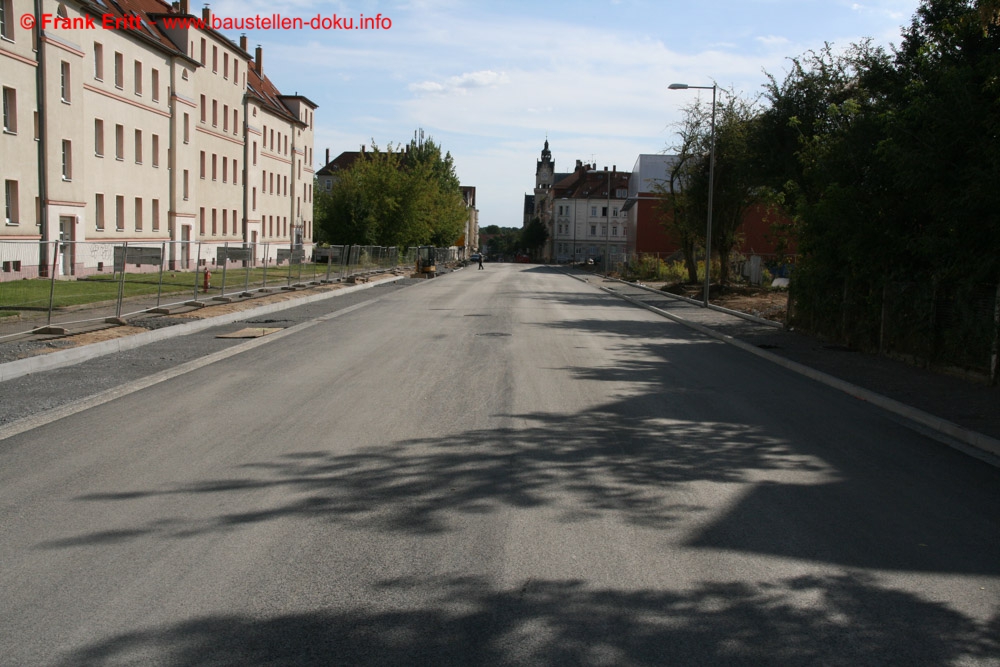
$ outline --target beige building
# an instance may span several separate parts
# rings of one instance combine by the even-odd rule
[[[0,240],[129,242],[135,244],[169,242],[169,267],[190,268],[195,260],[211,266],[220,246],[262,241],[286,245],[312,245],[312,142],[315,105],[302,95],[284,96],[263,74],[263,49],[250,56],[244,38],[238,46],[214,30],[175,19],[211,19],[208,6],[198,18],[189,13],[188,1],[134,0],[69,2],[21,0],[0,0],[0,84],[3,88],[4,130],[0,140],[0,179],[4,180],[5,220]],[[38,259],[65,275],[95,271],[110,260],[65,243],[55,259],[41,252]],[[25,14],[35,16],[39,30],[23,28]],[[111,20],[120,28],[102,29]]]

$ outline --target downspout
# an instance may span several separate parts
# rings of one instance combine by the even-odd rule
[[[46,128],[45,79],[44,73],[45,63],[41,24],[42,10],[41,6],[42,0],[34,0],[34,11],[36,38],[36,102],[38,118],[38,184],[40,237],[39,258],[39,277],[48,277],[48,245],[49,237],[47,207]]]

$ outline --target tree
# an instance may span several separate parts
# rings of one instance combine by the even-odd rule
[[[542,222],[538,217],[533,217],[522,231],[521,238],[522,247],[530,251],[534,254],[545,244],[549,237],[549,233]]]
[[[761,194],[752,153],[758,113],[757,106],[730,92],[724,101],[716,102],[715,145],[715,166],[713,194],[712,246],[720,258],[720,280],[725,285],[729,278],[729,255],[738,242],[737,234],[747,208],[761,199]],[[710,161],[712,147],[711,108],[696,102],[686,108],[680,131],[681,143],[676,148],[678,159],[668,183],[670,194],[661,205],[661,211],[668,214],[671,228],[680,240],[691,282],[697,282],[694,266],[693,249],[696,238],[704,243],[709,191]],[[708,259],[706,269],[711,265]]]
[[[402,151],[390,143],[384,151],[374,144],[348,168],[339,172],[330,192],[323,195],[315,216],[322,238],[330,243],[395,246],[403,247],[430,244],[441,246],[451,246],[461,235],[467,215],[451,154],[441,155],[440,147],[429,139],[418,144],[414,141]]]

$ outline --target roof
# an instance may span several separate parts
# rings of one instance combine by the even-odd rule
[[[618,171],[596,171],[588,170],[585,164],[570,176],[557,183],[554,189],[554,198],[584,199],[611,198],[620,198],[614,191],[628,188],[630,173]],[[609,193],[609,176],[611,189]]]
[[[83,0],[80,5],[85,12],[101,17],[107,15],[139,22],[142,28],[122,31],[176,57],[180,57],[194,64],[202,65],[198,60],[189,56],[183,46],[179,47],[170,38],[161,21],[164,16],[183,16],[170,3],[160,0]],[[269,111],[291,122],[304,125],[283,100],[301,100],[314,109],[318,106],[303,95],[283,95],[267,77],[259,75],[252,55],[221,33],[205,25],[201,28],[190,28],[204,33],[242,55],[248,62],[247,92]]]

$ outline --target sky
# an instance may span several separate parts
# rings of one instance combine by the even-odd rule
[[[683,107],[711,91],[670,91],[669,83],[711,86],[713,82],[750,99],[760,94],[768,72],[781,80],[791,59],[829,43],[840,49],[866,38],[884,46],[897,45],[920,0],[539,0],[400,0],[313,1],[218,0],[209,4],[216,17],[271,16],[338,19],[378,18],[379,30],[272,29],[247,32],[251,55],[256,45],[263,46],[265,73],[284,94],[302,94],[317,104],[314,152],[317,169],[323,166],[327,148],[331,158],[373,143],[381,147],[409,142],[419,130],[451,153],[461,184],[476,187],[480,226],[521,227],[524,195],[533,191],[536,162],[547,137],[557,171],[572,171],[576,160],[631,171],[639,154],[671,152]],[[237,42],[240,33],[222,32]]]

